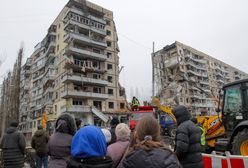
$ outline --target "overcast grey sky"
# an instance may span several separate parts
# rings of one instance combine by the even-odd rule
[[[248,0],[150,0],[118,0],[91,0],[93,2],[113,11],[119,38],[120,55],[120,64],[125,67],[121,74],[121,84],[126,88],[129,99],[132,94],[137,94],[140,99],[149,99],[151,95],[152,79],[152,69],[151,62],[152,42],[155,41],[155,50],[159,50],[166,45],[172,43],[176,40],[206,53],[248,73],[248,46]],[[46,33],[48,28],[64,6],[69,0],[0,0],[0,59],[4,60],[4,64],[0,67],[0,76],[4,74],[11,69],[16,57],[21,42],[23,41],[25,46],[25,59],[32,54],[35,45],[42,40]]]

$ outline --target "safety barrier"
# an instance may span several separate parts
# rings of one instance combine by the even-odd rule
[[[202,156],[203,156],[204,168],[229,168],[228,165],[228,161],[227,157],[221,156],[214,154],[207,154],[203,153]]]
[[[226,156],[224,156],[216,155],[215,153],[209,154],[202,153],[204,164],[204,168],[248,168],[248,156],[235,155],[231,155],[229,152],[225,152]]]

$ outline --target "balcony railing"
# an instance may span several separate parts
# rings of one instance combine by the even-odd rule
[[[90,106],[78,105],[73,105],[71,106],[62,106],[61,109],[61,113],[67,112],[72,113],[87,113],[91,112],[91,110]]]
[[[86,16],[85,13],[80,10],[74,8],[70,8],[65,15],[66,17],[68,13],[72,12],[82,16],[84,16],[89,19],[92,20],[96,21],[105,25],[106,25],[106,21],[102,18],[95,17],[89,14]]]
[[[62,98],[73,98],[71,97],[76,98],[93,98],[104,99],[108,99],[109,95],[108,97],[108,94],[102,93],[96,93],[83,91],[77,90],[68,90],[61,93],[61,95]]]
[[[53,104],[53,103],[52,99],[48,99],[50,100],[45,100],[44,102],[44,106],[52,106]]]
[[[191,57],[189,58],[196,62],[198,62],[204,64],[206,63],[206,60],[202,59],[194,58],[195,57]]]
[[[105,49],[106,47],[107,49],[107,45],[106,41],[102,40],[103,41],[99,41],[92,39],[90,39],[89,36],[86,36],[82,34],[72,32],[68,32],[64,37],[65,42],[70,42],[70,40],[74,39],[74,40],[82,43],[87,44],[101,48]]]
[[[191,70],[188,70],[188,73],[191,73],[197,76],[204,77],[208,77],[207,73],[203,73]]]
[[[55,75],[46,75],[43,79],[43,85],[44,85],[49,81],[53,81],[55,79]]]
[[[205,96],[198,94],[193,94],[189,96],[195,98],[200,99],[206,99],[206,96]]]
[[[207,81],[200,81],[200,84],[209,85],[209,82]]]
[[[108,58],[107,57],[106,55],[93,52],[82,49],[77,48],[72,46],[68,46],[70,47],[65,48],[65,54],[71,55],[69,54],[75,54],[75,55],[87,58],[91,58],[104,61]]]
[[[78,22],[70,19],[68,20],[67,20],[64,28],[66,31],[66,28],[70,25],[76,25],[84,29],[90,30],[97,33],[102,35],[105,36],[106,36],[106,30],[102,29],[98,29],[92,26],[91,26],[84,24]]]
[[[66,75],[62,78],[62,82],[66,82],[68,81],[82,83],[82,82],[88,84],[95,84],[99,85],[104,86],[108,85],[108,81],[107,80],[97,79],[86,77],[81,76],[77,75]]]
[[[214,104],[210,103],[192,103],[192,106],[197,107],[206,107],[206,108],[210,107],[214,107]]]
[[[197,69],[204,70],[206,70],[206,67],[201,65],[197,65],[192,61],[188,61],[187,64],[192,66],[193,67]]]

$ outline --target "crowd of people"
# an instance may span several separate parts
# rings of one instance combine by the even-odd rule
[[[114,117],[111,121],[111,129],[104,129],[91,125],[81,127],[81,122],[75,119],[69,114],[64,113],[57,118],[55,125],[55,132],[49,137],[46,131],[40,125],[32,138],[31,145],[36,151],[36,167],[53,168],[182,168],[203,168],[203,163],[201,153],[201,134],[200,130],[191,120],[191,115],[185,106],[179,106],[172,109],[177,120],[178,129],[175,139],[175,149],[173,150],[162,141],[160,134],[160,127],[157,121],[154,117],[148,116],[143,117],[138,123],[133,133],[127,124],[123,123],[119,123],[118,119]],[[3,163],[5,168],[22,168],[24,164],[25,145],[26,147],[25,137],[17,129],[19,123],[12,122],[6,133],[3,137],[0,146],[3,152]]]

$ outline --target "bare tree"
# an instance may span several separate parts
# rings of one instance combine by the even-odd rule
[[[8,74],[6,79],[5,77],[2,85],[2,89],[1,94],[2,92],[1,99],[1,109],[0,113],[1,117],[0,118],[0,122],[2,123],[1,128],[1,137],[2,137],[5,130],[8,125],[13,121],[18,121],[19,117],[19,112],[20,98],[19,100],[20,92],[20,82],[21,72],[21,68],[23,53],[23,48],[22,46],[19,50],[16,62],[15,62],[12,73],[10,71]]]

